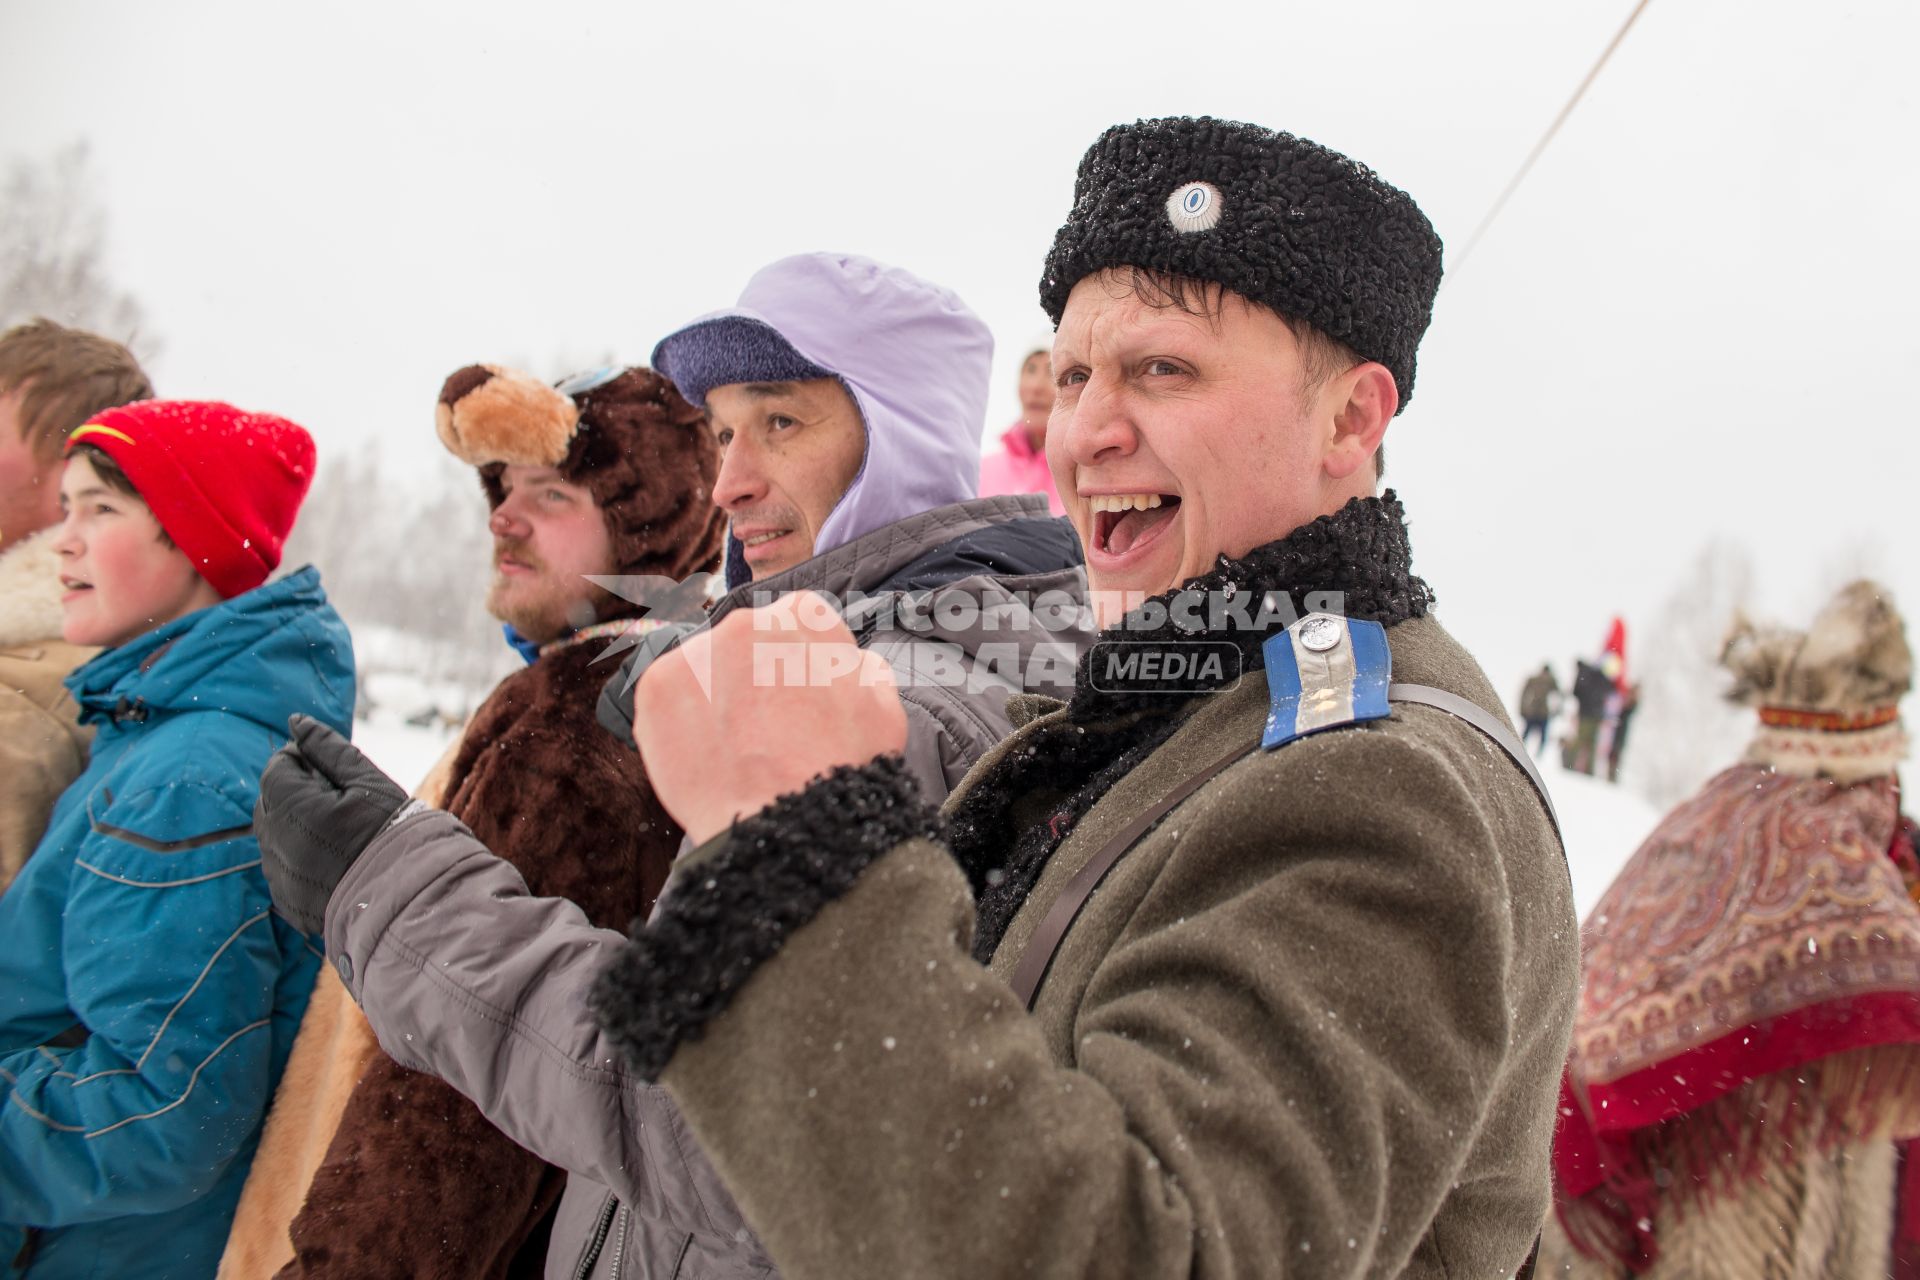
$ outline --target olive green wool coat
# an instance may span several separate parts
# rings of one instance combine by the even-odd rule
[[[1428,706],[1395,704],[1390,717],[1251,752],[1177,807],[1114,868],[1068,932],[1029,1015],[1007,985],[1038,923],[1070,878],[1131,818],[1238,744],[1258,744],[1269,701],[1257,671],[1231,690],[1196,699],[1183,725],[1077,820],[984,968],[968,956],[976,911],[966,878],[887,767],[837,773],[764,815],[790,855],[846,856],[863,831],[902,834],[753,970],[715,1017],[609,1005],[602,983],[602,1016],[645,1074],[657,1072],[787,1280],[854,1277],[1493,1277],[1510,1275],[1528,1254],[1549,1203],[1548,1156],[1577,987],[1577,926],[1564,857],[1544,806],[1517,764],[1473,726]],[[1471,657],[1430,617],[1389,628],[1394,680],[1432,685],[1467,698],[1505,722],[1500,701]],[[741,829],[688,855],[679,925],[657,918],[648,931],[697,928],[699,890],[751,872],[728,851]],[[1030,721],[978,765],[948,805],[954,813],[971,787],[1065,712]],[[1041,821],[1058,795],[1015,802]]]

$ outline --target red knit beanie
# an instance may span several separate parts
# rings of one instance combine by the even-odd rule
[[[310,435],[300,426],[276,415],[247,412],[220,402],[144,401],[102,411],[69,435],[66,448],[89,444],[108,454],[127,476],[167,535],[223,597],[230,598],[261,585],[279,562],[283,546],[314,473],[315,449]]]

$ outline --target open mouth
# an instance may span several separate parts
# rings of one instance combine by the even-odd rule
[[[1089,499],[1093,517],[1094,550],[1113,556],[1122,556],[1152,541],[1171,523],[1181,501],[1177,495],[1152,493],[1092,495]]]
[[[64,592],[62,599],[63,603],[77,598],[80,594],[92,590],[92,584],[82,580],[72,578],[62,575],[59,580]]]

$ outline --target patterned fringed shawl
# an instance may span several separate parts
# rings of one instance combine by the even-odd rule
[[[1795,777],[1750,763],[1726,770],[1668,816],[1622,870],[1583,927],[1584,981],[1555,1149],[1556,1207],[1568,1237],[1580,1250],[1645,1272],[1658,1257],[1662,1206],[1727,1195],[1793,1150],[1920,1135],[1920,910],[1910,895],[1911,835],[1900,819],[1898,785],[1890,774],[1849,785],[1821,777]]]

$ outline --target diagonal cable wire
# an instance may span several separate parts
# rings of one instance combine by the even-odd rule
[[[1443,286],[1457,276],[1497,217],[1594,82],[1650,0],[1639,0],[1605,49],[1539,140],[1469,238],[1459,257],[1445,274]]]

